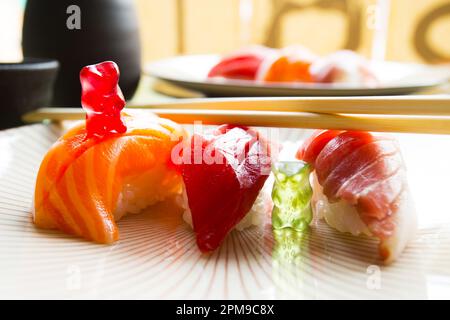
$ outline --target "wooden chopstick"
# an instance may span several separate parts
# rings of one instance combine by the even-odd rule
[[[219,124],[230,123],[238,125],[269,127],[304,128],[315,129],[335,129],[367,131],[442,134],[450,134],[450,117],[442,116],[411,116],[389,115],[360,115],[338,114],[326,114],[299,112],[222,110],[176,109],[152,109],[151,111],[160,116],[181,123],[193,123],[200,120],[203,124]],[[55,121],[84,119],[86,113],[80,108],[43,108],[27,114],[22,118],[26,122],[40,122],[46,120],[51,120]]]
[[[450,95],[435,95],[431,96],[419,95],[414,95],[410,96],[391,96],[349,97],[294,97],[254,98],[220,98],[198,99],[186,99],[152,104],[150,105],[129,105],[128,108],[153,109],[175,109],[222,110],[274,111],[299,112],[307,112],[337,114],[377,114],[388,115],[392,114],[399,115],[450,115]]]

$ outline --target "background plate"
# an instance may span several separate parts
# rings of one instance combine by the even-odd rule
[[[94,244],[53,231],[35,229],[31,220],[30,211],[36,175],[42,157],[59,135],[58,127],[35,125],[0,132],[0,298],[148,298],[229,299],[252,298],[267,299],[290,298],[450,298],[450,215],[448,203],[448,190],[450,154],[450,136],[398,135],[409,170],[409,179],[419,214],[420,232],[398,261],[389,266],[382,266],[377,258],[376,241],[365,237],[360,238],[337,233],[322,223],[316,223],[304,237],[287,232],[273,234],[270,227],[248,229],[242,232],[232,232],[219,250],[210,255],[201,255],[196,247],[193,232],[181,221],[179,209],[170,203],[162,204],[143,214],[130,216],[119,222],[121,240],[110,246]],[[301,130],[280,130],[279,137],[281,141],[298,141],[306,132]]]
[[[376,95],[392,95],[407,94],[427,89],[446,82],[450,77],[450,67],[432,67],[416,64],[392,62],[374,62],[373,68],[382,83],[381,87],[373,88],[358,87],[339,84],[332,85],[326,84],[267,84],[250,81],[221,79],[207,79],[208,72],[221,58],[217,55],[187,55],[162,60],[148,64],[145,68],[145,72],[150,75],[188,89],[199,91],[211,96],[353,96]]]

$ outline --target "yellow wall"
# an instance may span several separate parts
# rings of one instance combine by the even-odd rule
[[[413,45],[414,37],[414,31],[417,24],[420,19],[434,8],[446,4],[450,6],[450,0],[391,0],[392,5],[391,9],[390,30],[388,45],[388,57],[393,59],[414,61],[423,59],[417,53]],[[440,19],[436,20],[429,36],[430,44],[438,51],[446,55],[450,62],[450,8],[445,16]]]
[[[176,52],[177,28],[176,12],[174,0],[137,0],[138,16],[141,26],[140,31],[143,48],[143,56],[146,61],[174,54]]]
[[[331,3],[323,0],[136,0],[138,8],[143,46],[143,58],[148,61],[180,53],[223,53],[242,46],[246,40],[244,38],[246,27],[250,28],[249,43],[260,43],[284,45],[302,43],[319,53],[325,53],[341,48],[346,42],[349,12],[361,18],[359,30],[361,34],[356,49],[362,53],[370,56],[373,37],[373,31],[368,25],[371,19],[370,6],[378,0],[337,0],[327,8],[317,6],[317,2]],[[450,5],[450,0],[390,0],[389,30],[386,45],[386,58],[392,60],[417,61],[427,61],[417,51],[414,44],[414,36],[418,21],[435,8],[446,4]],[[428,37],[431,48],[440,54],[440,56],[450,60],[450,8],[446,14],[434,22]],[[292,7],[311,6],[303,10],[292,9],[283,14],[279,24],[280,31],[275,37],[271,36],[277,9],[284,7],[288,1]],[[249,26],[244,25],[240,19],[239,12],[240,1],[250,1],[253,5],[253,16]],[[351,30],[351,40],[358,38],[356,30]],[[338,10],[343,2],[348,6],[346,10]],[[440,62],[429,59],[428,62]],[[355,14],[357,8],[361,9]]]

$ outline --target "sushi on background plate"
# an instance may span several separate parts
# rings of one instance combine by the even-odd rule
[[[266,57],[272,54],[275,50],[262,46],[255,45],[238,50],[223,57],[218,64],[217,64],[208,72],[208,78],[220,77],[229,79],[248,80],[256,80],[259,69]]]
[[[293,45],[279,49],[274,49],[261,46],[251,46],[234,52],[223,57],[209,72],[208,78],[219,77],[229,79],[249,80],[266,83],[304,83],[327,84],[342,84],[351,86],[375,87],[380,85],[379,80],[367,59],[352,50],[340,50],[324,56],[318,56],[308,49],[299,45]]]
[[[315,82],[322,83],[336,84],[336,83],[354,86],[375,87],[379,85],[379,80],[371,67],[369,61],[362,56],[350,50],[340,50],[318,59],[311,65],[310,71]]]

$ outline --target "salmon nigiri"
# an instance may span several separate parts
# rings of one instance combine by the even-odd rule
[[[291,46],[278,50],[271,55],[269,55],[265,58],[258,71],[257,78],[258,80],[268,82],[297,82],[308,83],[313,82],[313,78],[309,68],[313,62],[317,60],[317,56],[309,50],[301,46]]]
[[[416,217],[413,202],[409,191],[404,163],[396,140],[389,136],[379,136],[368,132],[338,131],[325,130],[317,132],[302,145],[296,157],[311,164],[314,170],[312,177],[313,192],[313,209],[318,216],[324,218],[328,224],[342,232],[349,232],[355,235],[364,234],[376,237],[380,239],[379,251],[382,258],[387,264],[398,257],[414,234],[416,229]]]
[[[169,164],[172,149],[184,135],[183,129],[175,123],[148,113],[130,114],[121,112],[125,102],[118,86],[119,70],[113,62],[106,62],[101,64],[84,68],[81,73],[83,92],[83,106],[87,112],[87,121],[77,125],[62,136],[50,149],[43,160],[39,170],[35,191],[33,218],[36,225],[41,228],[56,229],[100,243],[112,243],[119,238],[118,228],[115,222],[128,212],[137,212],[157,202],[181,192],[182,178]]]

